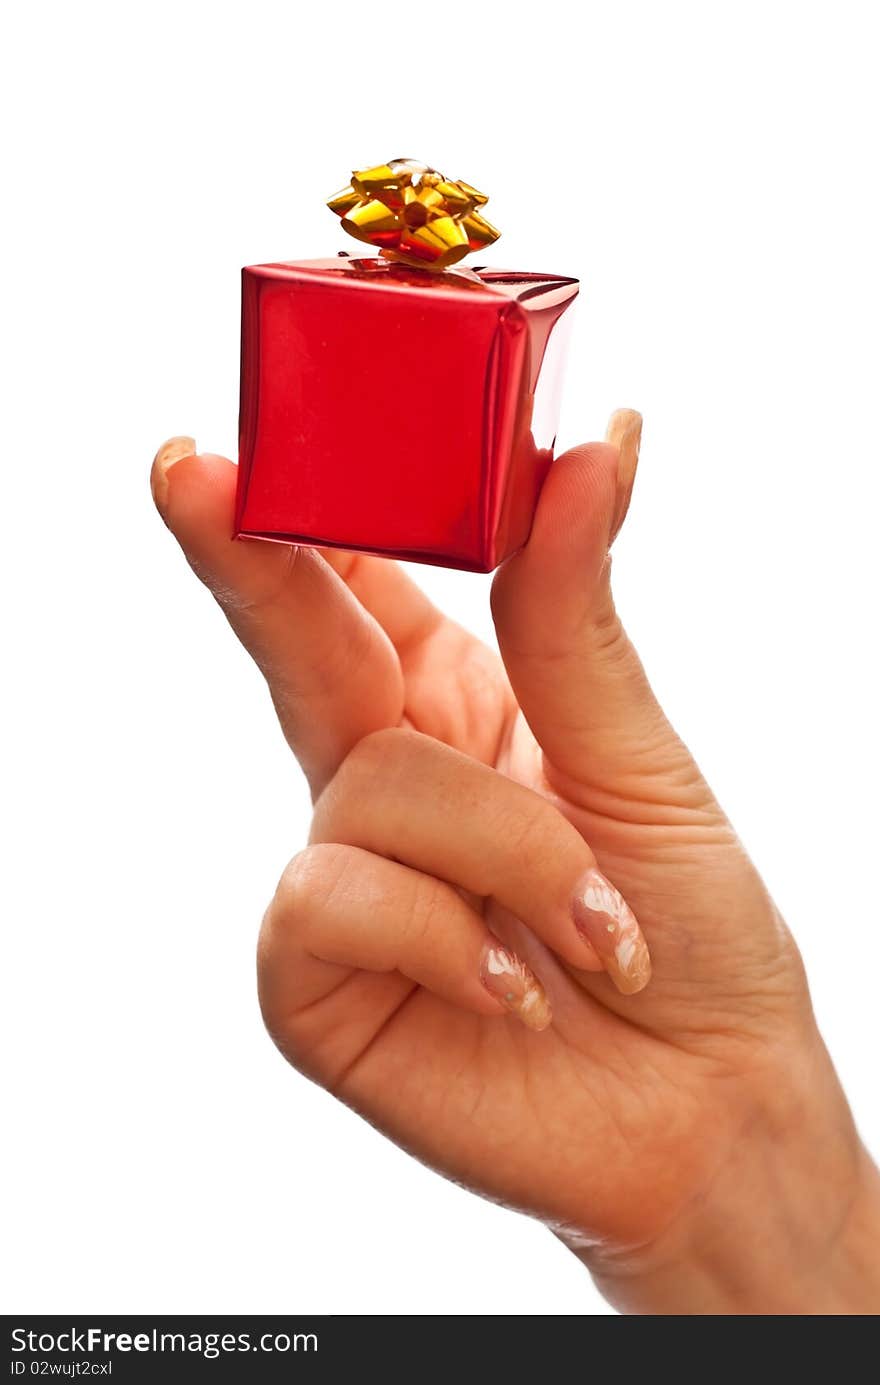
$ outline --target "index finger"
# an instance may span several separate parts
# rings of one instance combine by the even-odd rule
[[[193,440],[178,438],[164,445],[154,459],[151,483],[158,510],[198,576],[212,592],[240,640],[265,674],[284,734],[317,794],[352,747],[371,731],[399,724],[403,713],[403,682],[399,661],[388,636],[324,559],[312,549],[253,540],[232,541],[236,466],[225,457],[197,454]]]

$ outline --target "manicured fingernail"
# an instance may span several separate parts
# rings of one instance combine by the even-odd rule
[[[550,1005],[543,987],[534,974],[516,954],[495,939],[484,948],[480,971],[481,980],[486,990],[529,1028],[536,1031],[544,1030],[550,1025],[552,1016]]]
[[[642,416],[632,409],[619,409],[611,416],[606,433],[606,440],[618,449],[618,465],[616,499],[610,534],[609,544],[613,542],[624,522],[629,506],[638,465],[642,427]]]
[[[160,515],[164,518],[167,505],[168,485],[168,472],[175,463],[185,457],[196,455],[196,441],[191,437],[180,435],[171,438],[162,444],[155,456],[152,466],[150,481],[153,498]]]
[[[575,893],[573,904],[574,922],[580,934],[594,946],[615,986],[622,994],[632,994],[646,987],[651,975],[651,962],[646,942],[634,914],[618,891],[598,869],[592,868],[582,879]]]

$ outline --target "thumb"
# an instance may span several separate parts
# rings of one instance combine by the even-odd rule
[[[611,594],[609,548],[627,512],[639,454],[642,418],[632,410],[621,410],[612,416],[605,442],[577,446],[553,463],[543,488],[529,542],[500,569],[493,584],[492,606],[501,652],[518,702],[544,753],[546,771],[554,789],[573,803],[606,817],[624,815],[631,821],[652,821],[651,813],[673,806],[703,813],[714,802],[691,757],[669,725],[652,692],[639,659],[620,622]],[[639,817],[633,818],[633,804],[639,805]]]

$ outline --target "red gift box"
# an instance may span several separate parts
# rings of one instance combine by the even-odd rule
[[[526,541],[555,438],[564,341],[578,284],[574,278],[488,269],[430,272],[383,258],[337,258],[253,266],[243,270],[240,444],[235,534],[319,546],[333,546],[477,571],[489,572]]]

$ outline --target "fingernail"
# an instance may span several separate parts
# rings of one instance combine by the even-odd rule
[[[486,990],[529,1028],[535,1031],[542,1031],[550,1025],[552,1017],[550,1005],[544,988],[534,974],[518,956],[495,939],[484,947],[479,976]]]
[[[573,904],[574,922],[581,936],[593,945],[615,986],[622,994],[632,994],[646,987],[651,975],[651,962],[646,942],[634,914],[618,891],[598,869],[592,868],[582,879],[575,893]]]
[[[632,409],[620,409],[611,415],[606,433],[606,441],[618,448],[618,464],[616,498],[610,534],[609,545],[613,542],[624,522],[630,503],[638,464],[642,429],[642,416]]]
[[[155,456],[152,466],[150,478],[151,489],[154,501],[159,512],[164,518],[167,506],[168,484],[168,472],[175,463],[185,457],[196,455],[196,439],[183,435],[171,438],[161,445]]]

